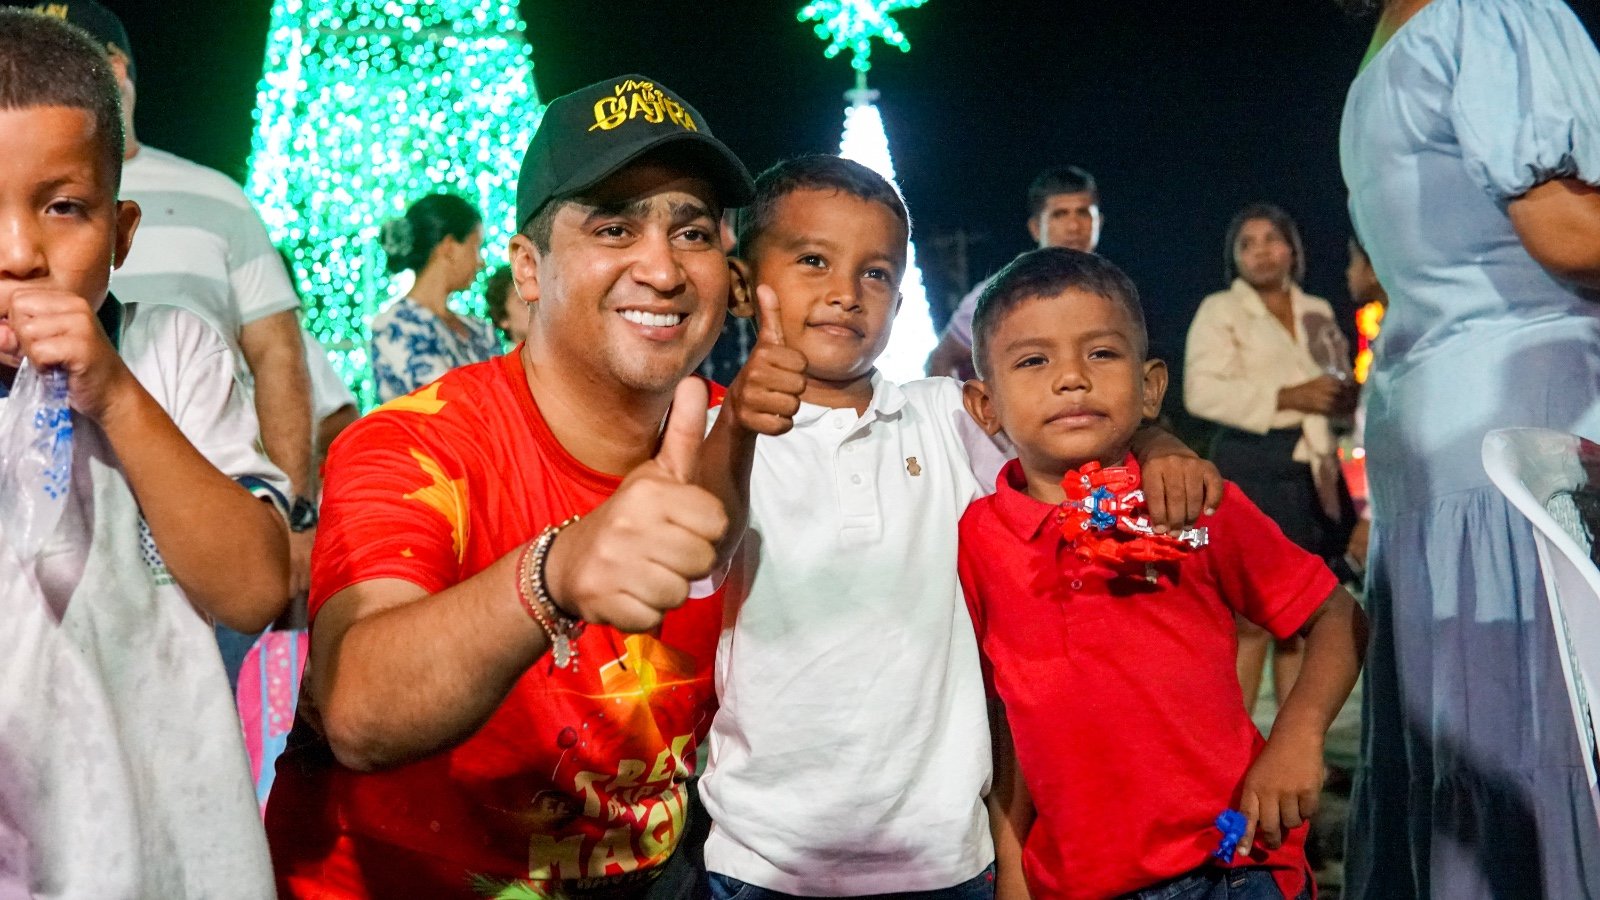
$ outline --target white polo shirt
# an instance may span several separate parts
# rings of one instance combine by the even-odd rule
[[[937,377],[898,386],[875,375],[873,398],[865,414],[803,403],[789,434],[758,439],[752,476],[749,530],[727,578],[729,610],[717,653],[716,685],[721,705],[711,728],[709,765],[699,787],[714,824],[704,852],[709,870],[783,893],[812,896],[872,894],[948,888],[978,875],[994,858],[984,800],[990,778],[990,744],[978,651],[956,572],[957,522],[970,501],[991,490],[1003,456],[965,414],[956,381]]]

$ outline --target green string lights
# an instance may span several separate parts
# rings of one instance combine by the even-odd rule
[[[258,90],[255,133],[247,189],[259,208],[274,240],[288,251],[303,300],[303,323],[328,349],[342,375],[365,402],[374,396],[367,349],[369,319],[395,292],[376,238],[380,226],[425,194],[447,189],[470,200],[485,215],[485,258],[500,262],[513,230],[515,183],[522,154],[543,111],[533,84],[531,59],[515,0],[274,0],[263,74]],[[481,298],[471,294],[468,310],[481,314]]]
[[[909,51],[910,46],[891,13],[921,7],[927,0],[812,0],[798,12],[800,22],[815,22],[814,31],[819,38],[828,42],[824,56],[830,60],[847,48],[852,52],[851,66],[860,74],[870,70],[871,40],[877,39],[904,52]]]

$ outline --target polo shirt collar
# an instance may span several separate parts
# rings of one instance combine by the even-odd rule
[[[907,403],[906,395],[899,385],[883,376],[875,369],[871,376],[873,394],[868,406],[861,418],[864,421],[890,417],[899,413]],[[830,412],[832,408],[812,403],[802,402],[794,417],[794,426],[799,427],[813,424],[819,421]]]
[[[1054,523],[1058,506],[1040,501],[1027,493],[1025,476],[1019,460],[1011,459],[1002,467],[994,497],[995,508],[999,518],[1011,532],[1024,541],[1032,541],[1040,537],[1046,527]],[[1130,453],[1122,464],[1138,473],[1139,465]]]

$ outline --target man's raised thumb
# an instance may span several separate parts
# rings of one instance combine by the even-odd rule
[[[705,434],[709,397],[707,387],[701,379],[691,376],[683,379],[677,386],[662,434],[660,448],[655,458],[658,463],[681,482],[688,483],[696,474],[700,449]]]

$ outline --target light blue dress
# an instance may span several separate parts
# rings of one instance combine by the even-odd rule
[[[1349,89],[1340,152],[1355,227],[1392,301],[1376,346],[1365,441],[1375,517],[1367,599],[1375,628],[1366,673],[1363,750],[1352,811],[1346,897],[1549,897],[1564,900],[1600,896],[1600,830],[1590,803],[1530,528],[1489,483],[1479,457],[1484,433],[1505,426],[1548,426],[1600,440],[1600,295],[1585,294],[1551,277],[1525,253],[1506,214],[1509,200],[1556,176],[1600,183],[1600,58],[1581,24],[1559,0],[1432,0],[1375,55]]]
[[[373,319],[371,326],[371,347],[378,401],[383,403],[427,385],[453,368],[491,359],[504,351],[493,325],[485,319],[470,314],[458,317],[469,333],[464,337],[457,334],[438,316],[408,296],[392,304]]]

